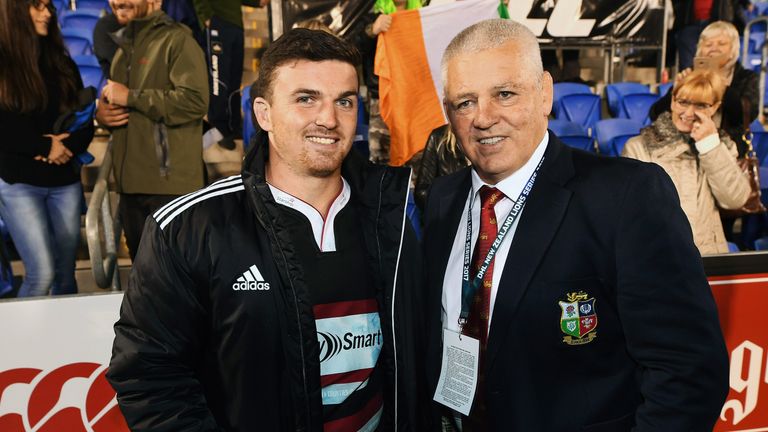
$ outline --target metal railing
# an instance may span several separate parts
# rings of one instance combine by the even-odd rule
[[[107,288],[111,286],[112,291],[117,291],[121,289],[117,260],[117,249],[121,232],[121,227],[119,221],[113,218],[108,183],[112,168],[112,141],[110,137],[91,197],[86,215],[85,227],[89,254],[95,282],[100,288]]]
[[[759,74],[759,111],[758,118],[761,123],[765,122],[764,110],[765,106],[766,76],[766,62],[768,59],[768,33],[766,33],[766,38],[763,42],[761,50],[761,62]],[[754,24],[762,22],[768,26],[768,16],[759,16],[746,24],[743,37],[742,56],[741,60],[743,66],[747,69],[752,70],[753,65],[749,61],[748,57],[749,49],[749,43],[751,32],[751,28]]]

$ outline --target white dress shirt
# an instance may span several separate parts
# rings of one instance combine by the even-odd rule
[[[507,217],[517,199],[542,158],[548,143],[548,131],[528,161],[521,168],[505,179],[495,185],[489,185],[483,182],[473,169],[471,173],[472,179],[472,186],[464,206],[451,250],[443,281],[442,312],[443,328],[458,332],[458,320],[461,310],[462,276],[467,226],[467,212],[472,198],[473,202],[471,215],[472,221],[472,251],[477,240],[480,227],[480,212],[481,206],[479,194],[480,188],[485,185],[499,189],[506,196],[495,205],[494,210],[499,227]],[[490,306],[489,327],[493,316],[494,305],[500,281],[511,244],[524,209],[521,212],[507,233],[494,258]]]

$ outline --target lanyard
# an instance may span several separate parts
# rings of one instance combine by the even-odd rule
[[[543,162],[544,158],[543,156],[539,163],[524,187],[506,218],[499,231],[474,279],[470,281],[469,275],[471,256],[472,216],[471,217],[474,200],[474,195],[471,199],[467,215],[467,228],[464,252],[464,262],[462,276],[462,303],[461,312],[458,320],[459,328],[459,333],[462,333],[464,325],[466,324],[475,293],[480,285],[489,266],[512,225],[518,217],[524,207],[535,181],[539,170]]]

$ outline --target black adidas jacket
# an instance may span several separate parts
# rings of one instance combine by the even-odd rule
[[[115,330],[116,336],[107,378],[118,393],[119,405],[132,431],[323,431],[319,352],[311,301],[289,235],[279,217],[280,211],[263,177],[267,151],[266,138],[261,136],[246,158],[242,175],[223,179],[202,190],[178,199],[148,218]],[[342,172],[358,204],[371,270],[375,276],[384,343],[378,362],[384,377],[384,407],[379,431],[423,431],[420,419],[430,398],[421,384],[424,375],[416,349],[423,346],[421,295],[421,253],[405,211],[410,172],[405,169],[372,165],[352,151],[343,163]],[[235,283],[254,264],[260,272],[265,284],[254,284],[249,290]]]

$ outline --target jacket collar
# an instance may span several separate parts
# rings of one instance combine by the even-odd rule
[[[145,17],[132,20],[125,26],[115,32],[109,34],[110,36],[119,46],[124,47],[136,40],[148,29],[154,28],[160,26],[173,24],[175,22],[170,17],[161,10],[159,10],[150,14]]]

